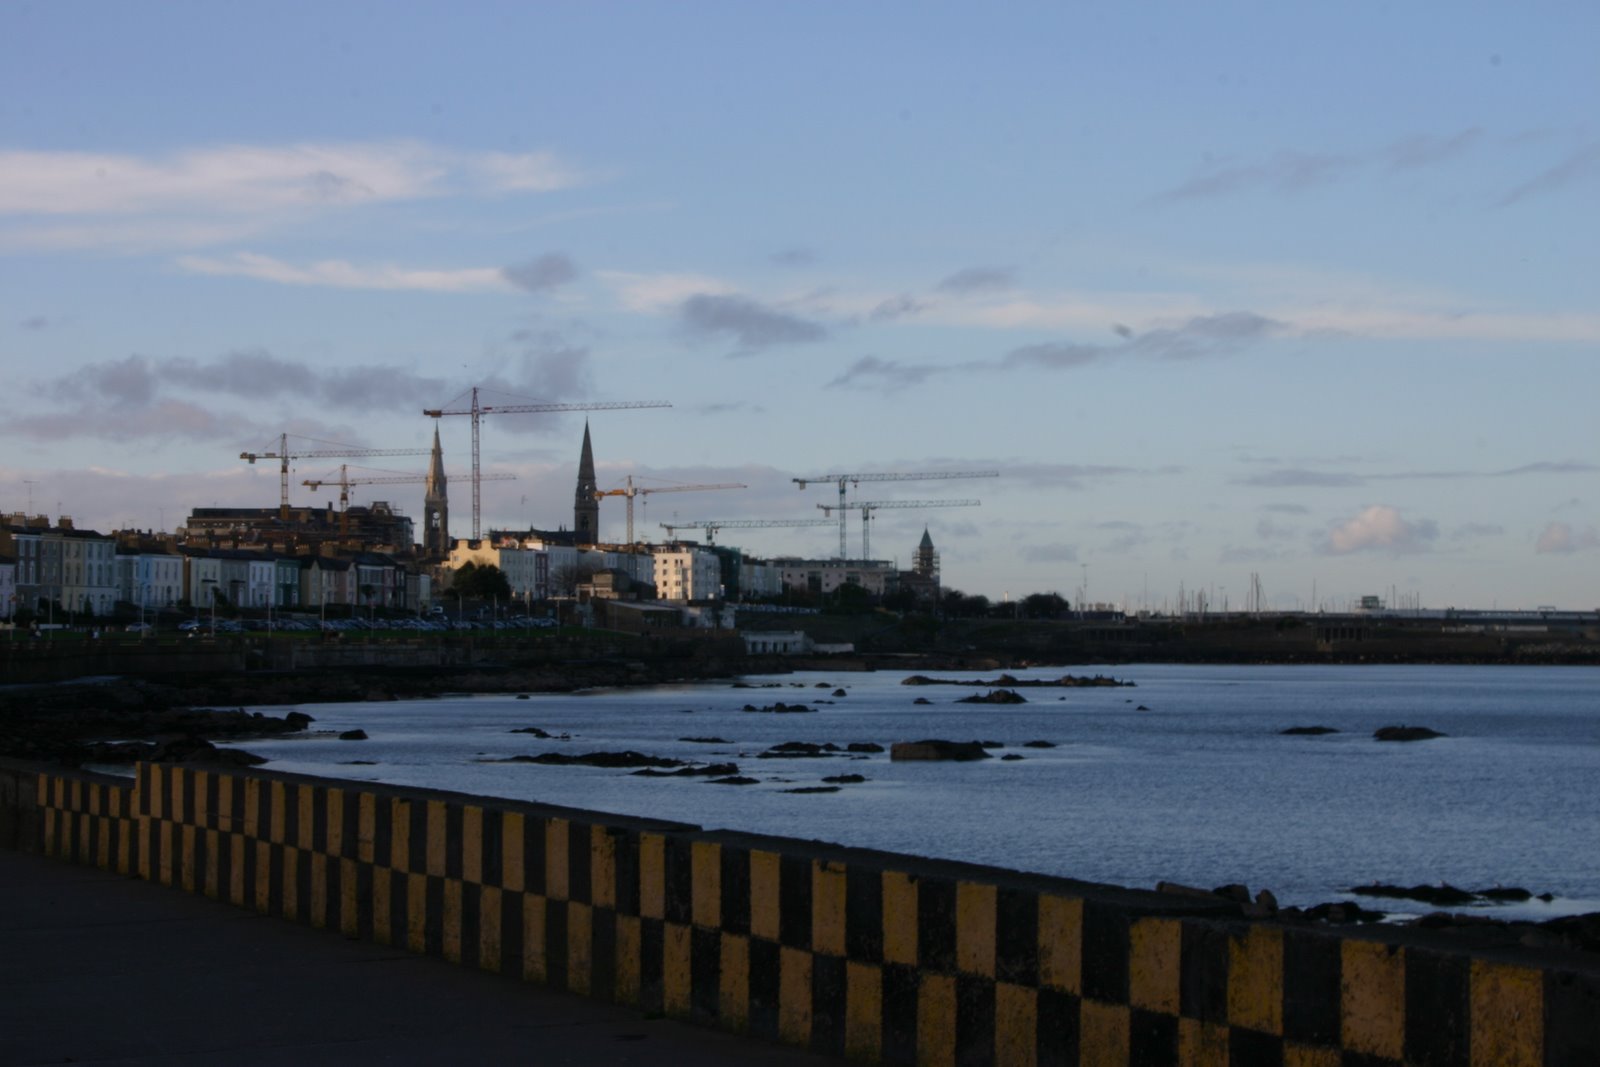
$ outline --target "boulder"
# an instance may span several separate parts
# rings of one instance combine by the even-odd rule
[[[1026,699],[1014,691],[1006,689],[994,689],[982,695],[973,695],[959,699],[957,703],[980,704],[1009,705],[1027,703]]]
[[[349,740],[354,741],[367,740],[368,736],[363,729],[355,729],[344,731],[338,734],[339,740]]]
[[[1283,735],[1294,735],[1317,736],[1341,732],[1331,727],[1315,725],[1313,726],[1296,726],[1279,731]]]
[[[928,739],[912,742],[897,742],[890,746],[890,757],[892,761],[968,761],[992,758],[978,741],[960,742],[937,739]]]
[[[1409,742],[1444,737],[1448,735],[1425,727],[1400,725],[1383,727],[1374,732],[1374,738],[1379,741],[1398,742]]]

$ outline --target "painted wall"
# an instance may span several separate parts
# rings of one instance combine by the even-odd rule
[[[1600,962],[1591,957],[1519,948],[1473,950],[1456,935],[1387,927],[1344,930],[1238,919],[1219,901],[1122,890],[993,869],[565,809],[259,772],[142,764],[134,781],[0,765],[0,831],[16,846],[128,873],[289,919],[708,1025],[871,1062],[961,1064],[1569,1065],[1600,1062]]]

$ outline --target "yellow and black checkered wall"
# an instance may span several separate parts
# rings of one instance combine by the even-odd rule
[[[1476,949],[1446,933],[1388,927],[1347,930],[1241,919],[1222,901],[1129,891],[993,869],[580,811],[257,771],[145,764],[132,781],[40,772],[35,799],[46,853],[122,871],[309,924],[675,1017],[861,1061],[895,1064],[1160,1064],[1305,1067],[1600,1065],[1600,960],[1516,948]]]

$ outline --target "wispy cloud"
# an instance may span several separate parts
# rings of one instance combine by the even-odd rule
[[[453,292],[509,291],[515,284],[502,268],[419,269],[387,264],[359,266],[343,260],[325,260],[300,267],[272,257],[246,252],[239,252],[224,258],[185,256],[178,258],[178,265],[191,273],[242,277],[288,285],[377,290]]]
[[[1595,141],[1578,148],[1559,162],[1532,178],[1515,187],[1499,201],[1498,206],[1505,207],[1535,196],[1556,192],[1573,185],[1588,183],[1600,179],[1600,141]]]
[[[791,247],[774,252],[767,258],[776,265],[793,267],[798,266],[807,266],[815,263],[818,257],[814,250],[806,247]]]
[[[595,273],[598,278],[613,289],[626,310],[644,313],[668,313],[677,311],[686,300],[696,295],[711,294],[728,294],[734,292],[733,286],[716,278],[691,272],[675,272],[647,274],[614,270],[602,270]]]
[[[937,283],[935,289],[943,293],[964,294],[1002,290],[1014,287],[1016,283],[1016,271],[1009,267],[968,267],[947,276]]]
[[[820,324],[770,307],[745,296],[701,293],[687,298],[680,307],[681,320],[692,334],[730,338],[737,346],[737,354],[746,354],[777,345],[821,341],[828,333]]]
[[[547,253],[527,262],[503,268],[501,272],[504,279],[513,285],[530,293],[539,293],[569,283],[577,277],[577,268],[568,256],[560,253]]]
[[[13,220],[0,235],[0,243],[15,247],[199,247],[262,232],[266,228],[360,206],[430,198],[555,191],[588,180],[579,169],[551,153],[516,154],[451,150],[412,140],[395,141],[206,146],[163,155],[13,150],[0,152],[0,218]]]
[[[1345,555],[1364,552],[1385,552],[1396,555],[1424,552],[1438,536],[1438,525],[1432,520],[1424,519],[1413,521],[1406,520],[1396,508],[1386,505],[1371,505],[1354,516],[1331,527],[1318,549],[1326,555]]]
[[[1021,551],[1022,558],[1031,563],[1075,563],[1079,560],[1077,545],[1058,543],[1054,544],[1026,546]]]

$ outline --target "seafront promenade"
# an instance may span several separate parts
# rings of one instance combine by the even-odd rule
[[[138,1064],[381,1064],[764,1065],[783,1067],[834,1062],[809,1053],[690,1025],[551,989],[293,923],[112,872],[0,848],[0,1065],[63,1063]]]

